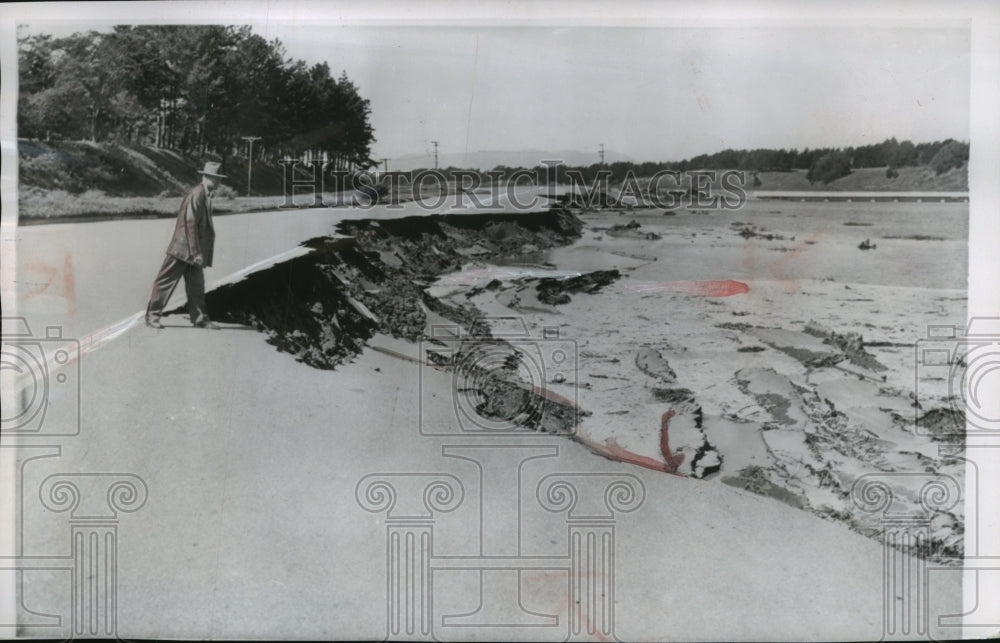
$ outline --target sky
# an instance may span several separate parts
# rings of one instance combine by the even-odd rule
[[[970,82],[970,37],[968,28],[922,26],[718,26],[710,27],[386,26],[333,26],[304,19],[253,21],[254,31],[269,39],[279,38],[291,58],[328,63],[336,76],[343,69],[371,102],[375,158],[429,153],[436,139],[442,154],[495,150],[594,151],[600,146],[638,161],[678,160],[727,148],[854,146],[879,142],[890,137],[921,142],[951,138],[969,140]],[[63,33],[94,28],[85,22],[33,23],[29,31]]]
[[[375,157],[429,152],[431,140],[439,140],[442,153],[484,150],[596,150],[599,144],[638,160],[676,160],[727,148],[847,146],[879,142],[890,137],[922,141],[969,138],[970,46],[968,30],[915,28],[554,28],[522,27],[482,28],[397,28],[270,25],[263,35],[280,38],[293,58],[328,62],[334,71],[345,70],[370,101],[376,134]]]

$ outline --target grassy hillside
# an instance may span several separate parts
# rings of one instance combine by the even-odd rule
[[[152,147],[63,141],[50,143],[21,139],[19,143],[19,169],[20,189],[62,190],[72,194],[98,190],[109,196],[177,196],[201,179],[198,174],[206,159],[180,155],[174,151]],[[255,163],[253,170],[253,194],[282,195],[283,167]],[[246,194],[247,160],[235,157],[226,160],[222,171],[229,176],[225,183],[241,194]]]
[[[65,141],[47,143],[33,140],[19,139],[19,219],[24,223],[65,220],[102,219],[125,217],[173,217],[185,191],[201,180],[198,172],[208,159],[182,155],[171,150],[152,147]],[[215,208],[218,213],[274,209],[283,203],[283,167],[256,162],[253,168],[253,197],[237,196],[246,194],[247,166],[244,158],[230,158],[223,164],[223,172],[228,176]]]
[[[24,222],[60,220],[67,218],[97,218],[147,216],[172,216],[184,192],[200,180],[198,171],[207,159],[181,155],[173,151],[153,147],[66,141],[50,143],[21,139],[19,143],[19,216]],[[781,191],[786,190],[967,191],[967,167],[957,168],[937,177],[928,167],[899,168],[897,179],[886,178],[884,168],[860,169],[829,184],[807,182],[804,171],[759,173],[761,185],[754,187],[748,179],[747,190]],[[246,197],[246,159],[235,157],[225,161],[223,170],[228,176],[216,212],[241,212],[279,207],[283,200],[283,166],[256,162],[253,167],[253,197]],[[413,197],[404,189],[394,199],[408,200]]]
[[[935,175],[932,169],[925,166],[897,168],[898,177],[891,179],[886,177],[886,168],[866,168],[853,170],[851,174],[827,184],[820,182],[810,184],[806,177],[806,170],[797,170],[789,172],[762,172],[758,175],[762,185],[753,187],[748,184],[747,188],[770,191],[840,190],[845,191],[968,191],[968,175],[967,166],[953,169],[941,175]]]
[[[174,216],[186,190],[200,181],[198,170],[202,168],[206,159],[184,156],[170,150],[149,147],[81,142],[43,142],[21,139],[19,143],[19,175],[18,210],[19,220],[24,224],[71,220],[103,220],[121,218]],[[255,162],[253,166],[253,196],[246,197],[247,166],[244,158],[232,158],[223,163],[223,171],[228,177],[214,202],[215,214],[222,214],[276,209],[284,204],[284,166]],[[301,207],[309,206],[311,197],[308,189],[299,189],[293,202]],[[336,181],[326,183],[325,203],[337,203]],[[422,190],[427,198],[438,197],[438,190],[432,181]],[[410,200],[414,197],[405,187],[394,197],[400,200]],[[300,174],[299,180],[309,180]]]

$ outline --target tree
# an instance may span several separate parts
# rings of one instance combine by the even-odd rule
[[[818,150],[812,150],[806,148],[802,151],[795,155],[794,167],[800,169],[807,169],[811,168],[819,152]]]
[[[887,159],[887,164],[896,167],[905,167],[914,166],[919,163],[919,156],[915,146],[910,140],[905,140],[900,143],[892,156]]]
[[[18,55],[19,91],[23,94],[32,94],[43,90],[52,86],[55,78],[55,71],[52,59],[53,39],[51,35],[41,34],[18,39]]]
[[[106,121],[115,117],[115,98],[118,92],[120,70],[116,63],[118,58],[116,40],[107,38],[96,32],[91,32],[83,36],[75,36],[63,40],[56,79],[56,85],[73,85],[81,90],[87,115],[87,134],[92,141],[99,140],[100,128]]]
[[[88,120],[86,111],[83,107],[87,98],[82,86],[75,83],[61,83],[32,94],[23,95],[19,100],[19,135],[24,136],[42,138],[48,140],[54,136],[58,138],[80,138],[82,133],[86,131]]]
[[[90,32],[59,39],[41,35],[19,39],[20,92],[19,113],[21,132],[28,137],[55,135],[96,140],[147,140],[157,146],[224,157],[243,146],[239,137],[250,134],[263,137],[255,152],[296,152],[308,149],[328,152],[348,163],[363,167],[371,165],[370,146],[374,141],[370,105],[345,73],[335,80],[325,62],[310,67],[301,61],[288,60],[279,40],[269,42],[246,27],[168,25],[164,26],[118,26],[109,35]]]
[[[851,173],[851,161],[850,157],[846,152],[835,150],[826,153],[816,158],[809,170],[806,178],[812,183],[817,181],[821,181],[826,184]]]
[[[952,140],[948,140],[938,151],[931,160],[929,165],[937,175],[942,174],[953,168],[960,167],[969,159],[969,145],[966,143],[962,143]]]
[[[33,36],[19,41],[19,79],[21,83],[19,104],[20,122],[23,134],[49,137],[53,133],[59,136],[97,140],[103,120],[112,115],[117,69],[113,64],[112,44],[95,32],[58,39],[47,36]]]

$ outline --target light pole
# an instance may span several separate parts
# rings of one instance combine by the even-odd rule
[[[248,175],[247,196],[249,197],[251,193],[252,163],[252,154],[253,142],[262,138],[258,136],[245,136],[241,138],[249,143],[248,160]]]

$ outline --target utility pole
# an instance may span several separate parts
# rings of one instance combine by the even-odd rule
[[[384,173],[388,174],[388,158],[381,158],[380,160],[382,161],[384,169]]]
[[[604,145],[602,142],[599,146],[600,165],[602,166],[604,165],[605,155]]]
[[[438,148],[439,142],[437,141],[431,141],[434,147],[435,169],[436,171],[438,168]]]
[[[249,197],[251,193],[252,165],[253,156],[252,155],[253,145],[254,141],[258,140],[262,137],[256,136],[243,136],[242,139],[248,142],[249,146],[248,157],[248,173],[247,196]]]

